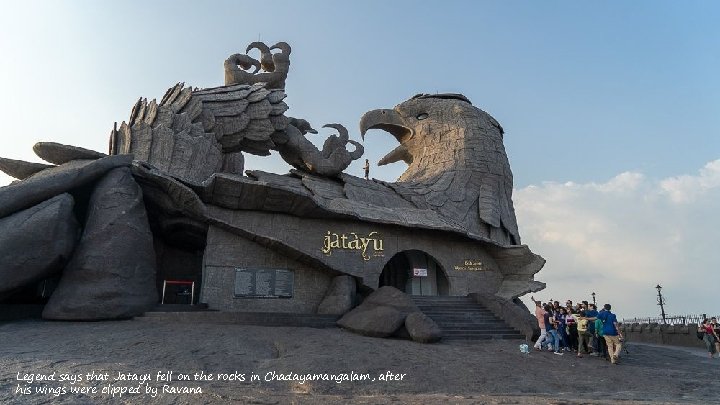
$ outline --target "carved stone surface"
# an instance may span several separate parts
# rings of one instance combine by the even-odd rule
[[[272,89],[284,89],[286,80],[289,70],[290,63],[289,56],[291,52],[291,48],[286,42],[280,42],[270,47],[261,42],[253,42],[246,48],[246,53],[253,49],[257,49],[262,53],[259,61],[245,54],[233,54],[224,62],[225,76],[225,85],[244,84],[267,83],[267,88]],[[272,55],[271,51],[276,49],[280,51]],[[251,68],[255,69],[252,71],[247,71]],[[264,72],[258,72],[261,68]]]
[[[368,336],[385,337],[392,335],[402,326],[408,314],[420,311],[409,296],[393,287],[385,286],[378,289],[371,294],[357,307],[338,320],[338,325],[353,332]]]
[[[383,129],[394,135],[401,144],[379,161],[380,165],[403,160],[409,167],[396,183],[364,179],[342,173],[365,150],[341,124],[328,124],[336,133],[327,137],[320,149],[308,138],[317,132],[307,120],[289,117],[284,88],[289,68],[290,46],[281,42],[272,47],[257,41],[225,61],[226,86],[198,89],[179,83],[167,90],[160,101],[139,98],[126,121],[112,127],[109,157],[85,149],[44,142],[35,146],[39,156],[62,165],[55,167],[0,159],[0,167],[24,180],[0,189],[0,219],[68,191],[79,201],[78,213],[85,213],[86,194],[92,192],[88,224],[79,249],[45,315],[53,319],[100,319],[133,316],[154,299],[152,245],[142,201],[146,200],[156,238],[174,238],[177,228],[186,233],[175,240],[204,251],[215,263],[202,262],[202,296],[223,308],[263,310],[263,303],[248,304],[227,294],[235,266],[227,257],[253,268],[273,265],[297,272],[294,301],[267,307],[289,309],[300,302],[304,312],[346,313],[340,323],[349,329],[375,336],[387,336],[401,329],[421,341],[435,340],[435,331],[429,321],[416,314],[407,326],[404,318],[418,309],[407,295],[391,287],[380,287],[359,307],[346,312],[353,305],[354,287],[364,292],[388,283],[416,291],[393,274],[410,263],[386,266],[395,257],[416,250],[436,260],[431,280],[440,294],[461,295],[478,292],[493,298],[508,317],[515,317],[513,299],[527,292],[542,289],[544,284],[533,279],[545,261],[520,243],[512,200],[512,175],[503,144],[503,129],[490,115],[472,106],[468,99],[458,94],[417,95],[392,109],[367,112],[360,121],[361,136],[371,129]],[[274,150],[294,168],[286,176],[251,170],[244,175],[244,153],[267,156]],[[122,274],[132,265],[143,270],[127,281]],[[95,181],[112,170],[94,191]],[[109,263],[119,264],[120,273],[113,273]],[[257,256],[236,251],[240,245]],[[259,50],[258,60],[246,54]],[[208,240],[208,233],[224,236]],[[124,285],[116,292],[109,285]]]
[[[15,184],[0,188],[0,218],[12,213],[32,206],[57,195],[94,181],[111,169],[123,166],[129,166],[133,156],[125,155],[103,157],[97,160],[90,160],[72,161],[59,166],[43,170],[28,178]]]
[[[155,285],[155,258],[152,235],[150,230],[140,187],[133,179],[129,168],[120,168],[111,171],[98,183],[90,199],[87,222],[80,242],[70,262],[64,271],[60,283],[50,298],[43,312],[44,319],[65,320],[94,320],[127,318],[139,315],[157,303],[157,293]]]
[[[257,41],[249,46],[247,51],[258,48],[261,52],[261,62],[246,55],[232,55],[226,62],[226,86],[193,90],[180,83],[169,89],[159,104],[142,98],[133,107],[129,121],[111,132],[110,149],[112,154],[133,153],[137,160],[145,161],[184,181],[198,185],[215,172],[241,173],[243,162],[236,157],[226,158],[219,155],[218,150],[226,154],[244,152],[260,155],[269,155],[271,150],[277,150],[287,162],[298,169],[323,176],[337,176],[364,153],[363,145],[349,138],[348,131],[340,124],[326,124],[340,133],[328,136],[321,151],[305,137],[305,133],[316,133],[306,120],[284,117],[288,107],[283,101],[286,96],[283,89],[289,66],[290,47],[283,42],[271,47]],[[354,146],[352,151],[347,150],[348,143]],[[271,54],[272,49],[280,49],[279,53]],[[254,66],[255,72],[244,71]],[[261,67],[267,72],[257,73]]]
[[[66,163],[75,160],[93,160],[108,156],[107,155],[99,152],[75,146],[61,144],[53,142],[38,142],[32,147],[37,156],[46,161],[58,165]]]
[[[123,122],[119,130],[114,130],[111,136],[111,153],[132,153],[136,160],[144,161],[171,175],[191,183],[199,184],[215,173],[221,171],[223,164],[222,150],[213,132],[206,132],[202,119],[202,101],[192,100],[192,90],[179,84],[168,90],[160,105],[153,99],[149,104],[145,98],[138,101],[133,109],[129,123]]]
[[[318,314],[333,314],[342,315],[352,309],[354,302],[356,291],[356,286],[354,278],[346,275],[341,276],[336,276],[332,281],[330,286],[323,299],[319,305],[317,311]]]
[[[420,311],[409,295],[393,287],[387,286],[379,288],[371,294],[363,301],[362,305],[371,306],[388,306],[396,309],[405,315],[410,313]]]
[[[489,310],[496,316],[504,320],[508,325],[524,334],[527,340],[535,340],[540,333],[537,321],[534,316],[522,302],[522,301],[516,298],[512,300],[504,299],[493,294],[489,294],[481,292],[475,292],[468,295],[475,301]]]
[[[232,152],[223,154],[222,172],[225,173],[242,175],[244,170],[244,158],[241,152]]]
[[[394,109],[374,110],[367,113],[361,118],[360,127],[363,136],[367,130],[376,128],[388,131],[400,142],[400,146],[380,160],[380,165],[403,160],[409,165],[399,180],[402,189],[396,190],[405,198],[417,204],[426,205],[443,216],[450,219],[469,233],[479,234],[505,245],[518,245],[520,241],[512,200],[512,175],[503,144],[503,129],[490,115],[475,107],[463,96],[455,94],[439,94],[435,95],[419,95],[398,105]]]
[[[0,219],[0,256],[2,260],[0,267],[0,293],[7,292],[40,280],[61,270],[70,258],[78,238],[78,224],[73,213],[74,199],[68,194],[61,194],[30,208]]]
[[[339,326],[352,332],[367,336],[376,337],[386,337],[390,336],[402,326],[405,318],[405,315],[393,307],[387,306],[365,306],[361,305],[344,315],[337,323]]]
[[[421,343],[433,343],[439,341],[442,337],[442,332],[438,325],[428,316],[421,312],[413,312],[406,317],[404,326],[412,340]]]
[[[0,170],[12,177],[21,180],[31,176],[36,173],[48,168],[54,167],[55,166],[40,163],[36,163],[4,158],[0,158]]]

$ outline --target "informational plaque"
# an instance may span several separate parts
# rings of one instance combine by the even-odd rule
[[[236,268],[234,291],[235,297],[274,298],[289,298],[293,296],[294,273],[290,270],[280,269],[244,268]]]
[[[413,268],[413,276],[416,277],[427,277],[427,269],[425,268]]]

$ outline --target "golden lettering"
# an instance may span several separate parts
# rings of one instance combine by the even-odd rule
[[[384,250],[383,245],[383,241],[378,232],[374,231],[369,233],[366,237],[361,237],[356,233],[351,231],[350,235],[333,233],[328,231],[324,238],[321,250],[325,255],[331,255],[333,249],[354,250],[360,251],[361,256],[365,261],[370,260],[371,255],[367,252],[371,241],[373,251],[372,256],[383,256],[382,251]]]

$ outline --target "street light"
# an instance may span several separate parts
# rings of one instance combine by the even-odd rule
[[[592,292],[591,297],[592,295],[593,304],[596,305],[596,293],[594,292]]]
[[[661,314],[664,325],[666,322],[666,315],[664,309],[665,300],[662,296],[661,291],[662,287],[658,284],[655,288],[656,288],[658,292],[658,296],[657,298],[658,304],[661,308]]]

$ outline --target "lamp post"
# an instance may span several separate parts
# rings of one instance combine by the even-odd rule
[[[593,292],[591,294],[594,306],[595,304],[596,306],[596,294],[597,293]]]
[[[661,291],[662,287],[658,284],[655,288],[656,288],[658,292],[658,296],[657,298],[658,304],[661,308],[661,315],[664,325],[666,322],[666,315],[664,309],[665,300],[664,299],[661,293]]]

